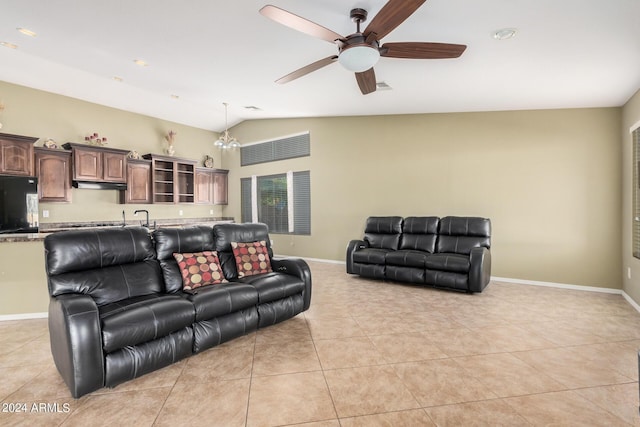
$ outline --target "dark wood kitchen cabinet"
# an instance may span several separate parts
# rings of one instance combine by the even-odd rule
[[[214,180],[213,187],[213,203],[219,205],[228,205],[228,170],[216,169],[213,175]]]
[[[196,168],[195,173],[195,204],[213,204],[213,171],[208,168]]]
[[[194,203],[195,191],[194,181],[195,177],[196,161],[155,154],[147,154],[142,157],[151,161],[152,203]]]
[[[122,183],[126,183],[126,167],[128,150],[117,149],[85,145],[85,144],[67,143],[62,146],[67,150],[71,150],[73,155],[73,181],[80,181],[107,182]]]
[[[120,202],[128,204],[147,204],[152,203],[151,170],[151,161],[140,159],[129,159],[126,166],[127,180],[127,189],[120,192]]]
[[[33,160],[34,152],[34,143],[38,138],[0,133],[0,174],[34,176]]]
[[[227,192],[228,170],[205,168],[196,168],[195,175],[195,203],[200,204],[228,204]]]
[[[44,202],[53,202],[68,203],[72,201],[71,178],[71,152],[60,150],[37,147],[34,149],[35,167],[35,173],[38,178],[38,193],[39,201]]]

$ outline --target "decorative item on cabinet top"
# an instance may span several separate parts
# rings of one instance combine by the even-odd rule
[[[167,148],[165,149],[165,153],[169,156],[173,156],[175,153],[174,143],[175,141],[175,137],[178,133],[170,129],[165,137],[166,142],[167,140]]]
[[[54,139],[48,138],[44,141],[43,146],[43,147],[51,149],[57,149],[58,147],[58,146]]]
[[[203,161],[203,166],[207,168],[213,168],[214,166],[214,158],[208,155],[206,155]]]
[[[101,147],[107,145],[107,138],[105,137],[99,137],[99,133],[95,132],[94,133],[90,135],[85,137],[85,141],[90,145],[93,145]]]

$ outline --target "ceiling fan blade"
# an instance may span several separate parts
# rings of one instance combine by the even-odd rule
[[[390,0],[378,13],[369,24],[363,33],[365,36],[371,33],[376,33],[378,41],[380,40],[403,22],[419,8],[427,0]]]
[[[466,45],[440,43],[418,42],[401,42],[397,43],[386,43],[380,47],[380,56],[394,58],[421,59],[434,59],[457,58],[466,50]]]
[[[327,41],[332,43],[343,38],[341,35],[320,25],[285,10],[272,5],[266,5],[258,11],[264,16],[286,26],[301,32]]]
[[[363,95],[365,95],[376,91],[377,87],[375,73],[373,67],[368,70],[363,72],[356,72],[355,74],[358,85]]]
[[[282,77],[275,82],[281,84],[287,83],[310,73],[331,64],[337,60],[338,56],[334,55],[320,60],[310,64],[297,70]]]

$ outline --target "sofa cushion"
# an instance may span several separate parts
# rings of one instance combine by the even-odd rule
[[[205,252],[185,253],[174,253],[173,255],[181,272],[183,283],[183,291],[190,291],[204,286],[223,283],[227,281],[222,273],[222,269],[216,251],[203,251]]]
[[[399,250],[397,251],[392,251],[386,254],[385,263],[389,265],[412,267],[425,268],[426,264],[426,261],[429,256],[430,255],[426,252],[411,250]]]
[[[184,294],[185,298],[192,302],[195,308],[195,320],[198,322],[215,318],[239,311],[258,304],[258,292],[253,286],[235,282],[221,284],[214,286],[208,286],[199,288],[195,294]]]
[[[171,293],[181,292],[183,286],[182,274],[172,253],[190,253],[208,251],[214,251],[215,247],[212,228],[205,226],[194,226],[182,228],[161,228],[154,231],[153,236],[165,286],[166,292]]]
[[[387,254],[394,251],[388,249],[370,248],[365,248],[357,251],[353,253],[353,261],[357,263],[372,264],[377,264],[384,265]]]
[[[257,290],[258,298],[260,304],[273,301],[297,294],[302,293],[305,288],[305,282],[298,277],[284,273],[272,272],[264,274],[248,276],[237,280],[242,283],[250,284]]]
[[[386,249],[397,249],[400,241],[400,236],[402,232],[402,217],[393,216],[391,217],[369,217],[366,222],[365,229],[364,240],[368,242],[371,248]]]
[[[242,278],[248,276],[267,273],[272,271],[270,259],[267,247],[265,241],[258,241],[254,242],[232,242],[231,244],[236,264],[236,268],[238,273],[238,278]]]
[[[439,235],[436,247],[436,252],[443,253],[455,253],[468,255],[473,247],[485,247],[490,249],[491,224],[489,219],[473,217],[450,217],[441,218],[439,226]]]
[[[177,295],[163,295],[158,294],[131,298],[99,307],[99,314],[102,325],[102,335],[104,352],[109,353],[127,346],[132,346],[163,337],[171,333],[191,325],[195,319],[195,312],[193,304],[189,301]]]
[[[243,224],[227,223],[222,224],[216,224],[213,229],[215,244],[215,249],[218,253],[225,277],[230,281],[238,277],[235,259],[230,242],[248,242],[265,241],[270,259],[273,257],[270,245],[270,241],[267,224],[258,223],[247,223]]]
[[[404,220],[402,227],[403,232],[400,244],[399,249],[406,249],[417,250],[432,253],[435,251],[435,247],[438,231],[439,217],[409,217]]]
[[[137,296],[147,295],[164,291],[164,286],[150,236],[146,230],[140,227],[97,230],[84,230],[55,233],[46,237],[44,242],[49,291],[51,296],[73,293],[90,295],[98,306]]]
[[[470,264],[469,257],[464,255],[442,253],[444,254],[434,254],[427,257],[426,262],[426,269],[462,273],[469,273]]]

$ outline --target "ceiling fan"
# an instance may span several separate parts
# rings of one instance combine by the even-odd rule
[[[397,27],[416,11],[427,0],[390,0],[385,5],[361,33],[360,25],[367,20],[367,11],[359,8],[351,9],[350,16],[357,26],[356,32],[345,37],[320,25],[273,5],[266,5],[259,11],[262,15],[288,27],[338,45],[338,55],[333,55],[312,63],[278,79],[276,83],[287,83],[326,66],[338,60],[346,69],[354,72],[361,92],[365,95],[376,91],[376,79],[373,67],[380,57],[414,59],[431,59],[458,58],[465,50],[467,45],[421,42],[401,42],[380,44],[380,40]]]

